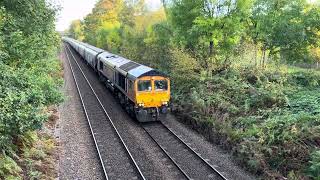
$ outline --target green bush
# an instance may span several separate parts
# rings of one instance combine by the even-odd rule
[[[320,175],[320,150],[318,150],[314,152],[311,155],[311,159],[309,168],[307,170],[307,175],[312,178],[317,179],[319,179]]]
[[[296,84],[300,86],[307,87],[319,87],[320,85],[320,73],[314,70],[302,70],[292,73],[289,79],[290,82],[294,84]]]
[[[18,178],[20,173],[22,172],[22,170],[13,159],[8,156],[4,155],[0,155],[0,178],[11,179],[21,179],[19,178]]]
[[[293,70],[284,68],[278,69],[269,68],[264,70],[260,69],[250,69],[238,67],[236,68],[231,68],[215,74],[211,76],[207,74],[202,78],[199,78],[199,83],[188,91],[189,97],[184,99],[184,103],[191,104],[194,111],[191,115],[196,119],[205,119],[212,116],[216,135],[220,136],[219,144],[229,144],[234,153],[239,160],[247,165],[251,171],[260,174],[268,171],[276,177],[279,172],[288,177],[303,177],[303,169],[311,167],[308,163],[311,156],[312,149],[318,146],[320,134],[320,88],[317,83],[320,79],[317,71],[308,71],[297,69]],[[312,170],[316,167],[314,162]]]
[[[62,95],[59,91],[59,87],[62,83],[60,72],[61,70],[59,62],[56,57],[57,50],[60,40],[58,35],[55,31],[55,22],[56,8],[44,0],[18,0],[14,1],[8,0],[0,1],[0,105],[0,150],[6,154],[0,157],[0,178],[9,179],[18,178],[21,170],[14,160],[18,159],[21,148],[33,144],[33,137],[30,132],[41,128],[44,121],[48,119],[47,107],[62,102]]]
[[[61,94],[57,88],[59,84],[56,80],[57,79],[44,72],[42,76],[36,74],[40,73],[33,70],[23,69],[14,69],[9,66],[0,63],[0,80],[0,89],[2,93],[0,96],[0,134],[3,136],[0,140],[0,149],[7,149],[8,141],[12,138],[31,130],[39,129],[47,118],[45,111],[46,106],[61,102]],[[48,60],[49,65],[55,65]]]

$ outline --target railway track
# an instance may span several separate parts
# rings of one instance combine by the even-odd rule
[[[132,147],[133,146],[137,146],[137,144],[132,144],[131,139],[127,134],[122,134],[125,141],[132,152],[132,153],[139,165],[144,174],[147,179],[188,179],[183,173],[183,171],[179,170],[175,165],[170,158],[166,156],[160,148],[153,142],[151,143],[155,150],[153,153],[158,155],[158,160],[163,162],[162,167],[168,168],[166,170],[160,169],[155,170],[154,167],[161,168],[160,167],[159,164],[154,164],[153,160],[145,159],[149,157],[144,157],[140,155],[144,148]],[[109,91],[101,81],[98,81],[98,76],[93,72],[91,68],[89,68],[85,61],[74,49],[70,48],[74,54],[78,63],[81,67],[83,71],[92,85],[99,98],[104,100],[102,103],[113,119],[116,120],[117,116],[115,113],[118,105],[122,112],[120,113],[126,113],[120,106],[117,102],[108,102],[104,101],[106,100],[117,101],[115,99],[108,97]],[[147,135],[145,140],[148,145],[148,141],[152,141],[149,137],[141,127],[140,124],[136,124],[142,132],[143,130],[143,134]],[[166,173],[164,176],[160,176],[159,172]],[[99,84],[106,88],[99,89]],[[116,126],[119,121],[123,121],[118,118],[118,122],[114,122]],[[149,165],[153,164],[155,166],[153,167]],[[123,129],[119,129],[119,131],[123,131]],[[171,171],[167,174],[166,171]],[[132,119],[128,120],[132,122]],[[123,127],[123,124],[119,125]],[[110,105],[109,103],[114,103]]]
[[[201,179],[205,180],[210,179],[215,179],[227,180],[219,171],[210,164],[196,152],[186,143],[180,138],[164,124],[160,122],[151,122],[146,124],[142,124],[143,128],[150,137],[162,150],[184,175],[188,179],[195,179],[199,180]]]
[[[143,124],[140,125],[159,148],[167,158],[180,172],[185,179],[226,179],[225,177],[198,154],[187,144],[182,140],[173,132],[163,124],[159,122]],[[69,59],[70,65],[76,66],[81,71],[80,75],[83,76],[86,82],[90,87],[90,91],[92,91],[96,99],[98,99],[99,104],[103,110],[107,117],[106,119],[112,121],[104,108],[97,95],[94,91],[84,73],[80,68],[86,68],[79,64],[74,56],[71,48],[67,50],[72,54],[73,62]],[[131,174],[131,179],[145,179],[142,174],[139,168],[132,157],[131,153],[129,152],[128,148],[126,148],[130,155],[129,156],[134,161],[129,164],[136,165],[137,169],[131,168],[135,170],[136,175]],[[107,178],[114,179],[130,179],[130,176],[126,177],[119,177],[114,175],[114,173],[110,174],[114,177],[110,177],[107,172],[114,172],[109,170],[111,166],[105,164],[107,163],[102,163],[103,168]],[[103,143],[108,141],[102,139],[95,144],[99,155],[101,163],[105,161],[103,157],[104,155],[99,152],[101,148],[100,145],[96,145],[100,142]],[[120,162],[114,167],[118,168],[124,165],[129,163],[127,162]],[[114,147],[121,147],[121,145],[114,145]],[[79,94],[81,93],[81,89],[78,87]],[[105,121],[100,123],[100,125],[106,123]],[[127,166],[125,170],[129,169]],[[121,175],[120,171],[117,172]],[[94,109],[92,106],[90,109]],[[112,126],[115,127],[113,124],[112,122]],[[123,143],[125,147],[127,146]],[[92,134],[95,136],[95,133]],[[86,92],[88,91],[82,90]]]
[[[89,125],[90,129],[101,164],[104,173],[105,179],[139,179],[146,180],[140,169],[118,131],[109,115],[102,104],[87,78],[80,67],[68,45],[64,47],[68,62],[72,73],[85,115]]]

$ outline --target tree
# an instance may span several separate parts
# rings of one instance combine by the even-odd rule
[[[118,0],[114,1],[110,0],[100,0],[95,6],[91,14],[88,15],[84,20],[84,31],[85,41],[89,43],[105,49],[110,50],[117,51],[120,45],[119,42],[119,35],[120,21],[119,14],[123,8],[124,4],[123,0]]]
[[[78,40],[83,41],[84,37],[83,30],[82,30],[83,28],[80,20],[76,20],[72,21],[72,22],[69,29],[69,35],[73,38]]]
[[[62,99],[58,87],[61,78],[57,75],[59,68],[59,63],[53,58],[56,54],[58,45],[60,41],[55,30],[56,8],[44,0],[18,0],[14,1],[8,0],[0,1],[0,55],[0,131],[0,149],[4,152],[12,152],[12,144],[29,131],[35,130],[41,127],[43,122],[47,119],[46,108],[47,106],[61,102]]]
[[[171,27],[169,23],[165,21],[163,21],[152,25],[148,27],[146,36],[144,39],[144,44],[145,42],[147,48],[146,49],[144,56],[144,60],[152,67],[162,70],[162,71],[167,73],[171,72],[171,70],[170,66],[172,62],[171,53],[172,46],[171,43],[172,31]]]
[[[38,1],[36,0],[18,0],[16,1],[4,0],[0,2],[0,6],[4,8],[8,16],[7,15],[8,20],[2,29],[6,41],[4,49],[6,49],[10,55],[10,59],[8,62],[14,62],[18,65],[25,65],[33,62],[25,61],[21,61],[17,62],[11,60],[24,59],[33,60],[47,55],[51,55],[52,51],[56,49],[50,47],[56,46],[59,40],[57,37],[58,35],[55,31],[55,27],[54,25],[57,8],[43,0]],[[18,44],[23,41],[23,44]],[[28,45],[23,45],[25,42]]]
[[[266,59],[266,51],[269,51],[269,56],[276,58],[276,55],[280,54],[282,61],[294,62],[295,61],[307,61],[307,50],[310,45],[315,45],[319,36],[317,33],[319,30],[319,22],[314,19],[320,18],[320,11],[319,7],[308,4],[306,0],[281,1],[267,0],[268,1],[257,0],[254,5],[250,23],[249,32],[255,44],[262,43],[261,49],[262,47],[263,56],[261,64],[264,66]]]
[[[201,12],[203,7],[202,0],[172,0],[171,2],[167,4],[168,17],[174,31],[174,37],[173,39],[175,43],[187,49],[194,50],[195,50],[195,45],[198,37],[194,37],[192,33],[191,34],[191,30],[197,17],[201,16]]]
[[[225,0],[221,1],[209,0],[184,1],[174,0],[169,7],[170,19],[175,33],[180,35],[175,36],[176,43],[181,45],[185,48],[190,50],[198,59],[202,59],[202,66],[205,68],[209,68],[212,61],[218,62],[223,61],[225,65],[229,61],[230,55],[233,50],[239,42],[245,31],[244,21],[248,18],[252,4],[251,0],[237,0],[239,1]]]

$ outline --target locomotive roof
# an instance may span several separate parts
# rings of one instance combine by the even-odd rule
[[[116,55],[105,51],[105,52],[102,53],[98,56],[101,58],[106,62],[112,66],[115,67],[119,67],[131,61],[127,59]]]
[[[70,41],[79,45],[81,45],[98,53],[100,53],[98,57],[99,59],[113,68],[114,68],[119,72],[126,76],[130,79],[136,79],[145,76],[167,76],[159,71],[147,66],[143,65],[140,64],[125,58],[111,53],[101,49],[85,43],[69,38],[64,38],[65,40]]]
[[[103,53],[99,55],[100,59],[101,60],[105,63],[109,64],[111,66],[116,69],[121,73],[131,79],[136,79],[145,76],[155,76],[157,75],[162,76],[166,76],[166,75],[154,69],[149,67],[135,62],[119,56],[106,52]]]

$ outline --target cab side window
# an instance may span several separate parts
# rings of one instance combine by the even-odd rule
[[[99,69],[102,70],[103,70],[103,67],[104,65],[102,61],[100,61],[100,64]]]
[[[128,90],[132,90],[133,88],[133,83],[130,79],[128,82]]]

